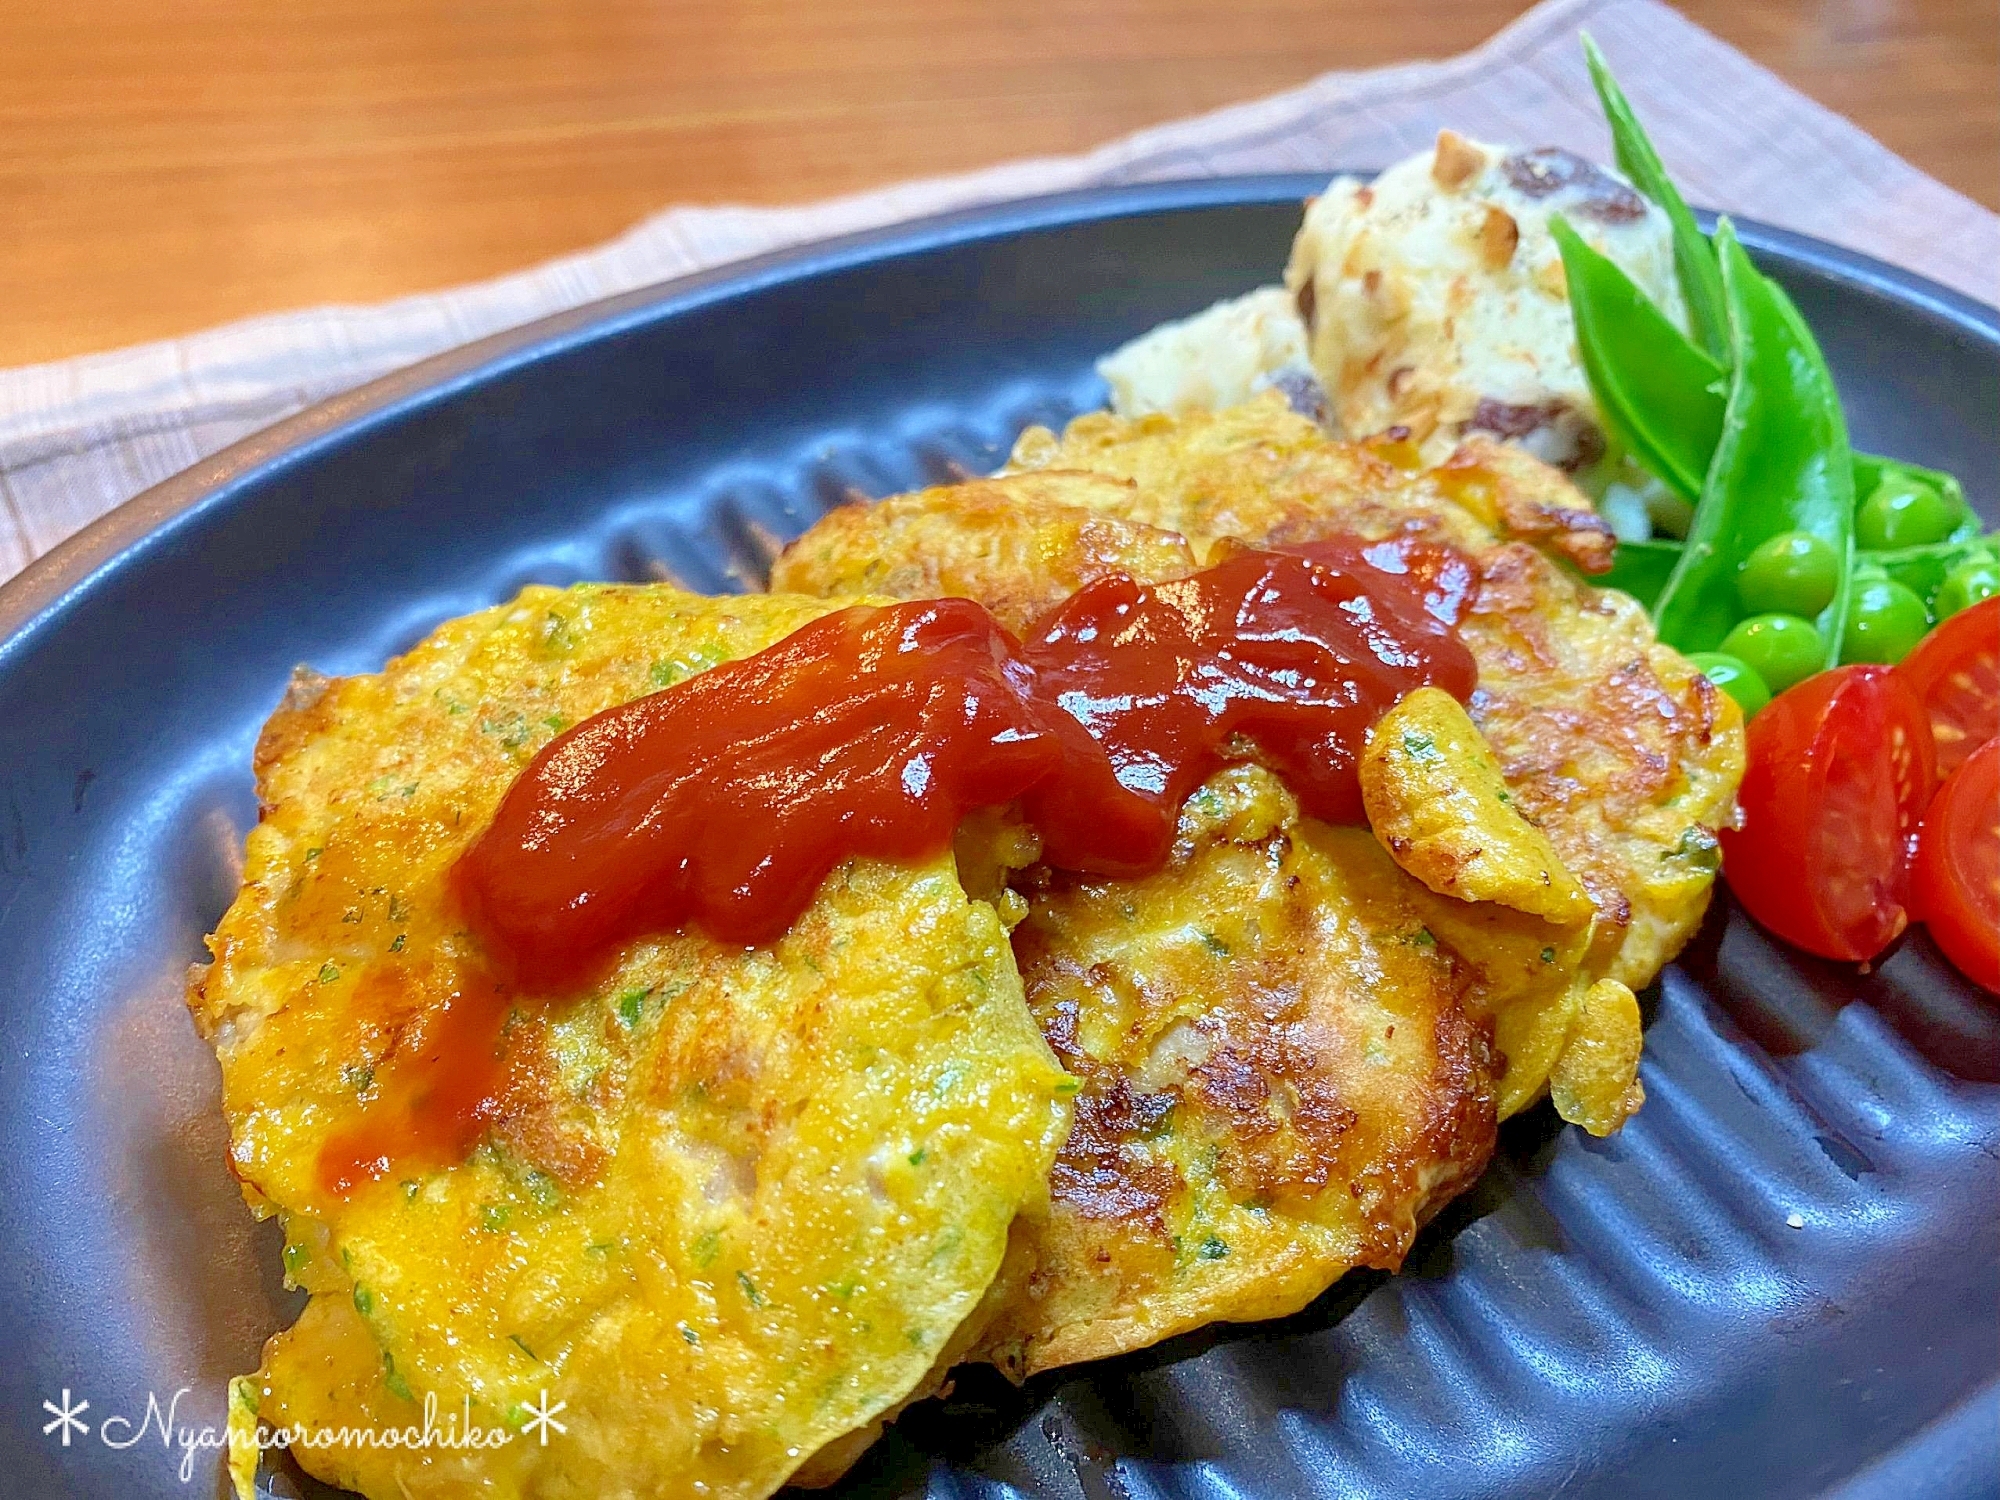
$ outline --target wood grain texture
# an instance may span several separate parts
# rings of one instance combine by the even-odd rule
[[[1029,154],[1080,150],[1141,126],[1284,88],[1326,70],[1448,55],[1478,43],[1524,8],[1517,0],[722,0],[154,0],[14,0],[0,15],[0,366],[175,334],[250,313],[330,301],[369,301],[499,273],[603,239],[673,202],[800,200]],[[1683,0],[1683,11],[1962,192],[2000,207],[2000,0]]]

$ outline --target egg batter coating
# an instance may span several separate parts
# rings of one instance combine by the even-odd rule
[[[974,597],[1017,634],[1032,619],[1100,577],[1115,571],[1156,579],[1195,571],[1195,555],[1183,536],[1118,514],[1132,504],[1130,482],[1082,472],[1057,472],[943,486],[833,510],[775,560],[771,589],[827,597],[885,594],[898,599]]]
[[[1216,1320],[1247,1321],[1293,1313],[1355,1266],[1399,1267],[1421,1223],[1483,1170],[1495,1141],[1494,1089],[1486,1036],[1461,1010],[1453,962],[1429,933],[1406,880],[1367,831],[1305,820],[1277,776],[1254,764],[1223,769],[1186,803],[1170,865],[1139,880],[1086,880],[1037,868],[1027,917],[1013,934],[1032,1009],[1063,1064],[1083,1082],[1074,1127],[1052,1171],[1050,1216],[1020,1223],[1008,1295],[988,1330],[982,1353],[1014,1376],[1127,1351]]]
[[[236,1426],[378,1429],[422,1425],[425,1406],[508,1437],[490,1448],[389,1448],[358,1441],[299,1450],[307,1469],[379,1500],[474,1492],[505,1496],[769,1495],[823,1449],[851,1459],[842,1441],[932,1382],[992,1283],[1018,1214],[1039,1210],[1076,1089],[1038,1033],[994,907],[965,895],[949,853],[913,866],[855,860],[835,871],[781,942],[747,951],[685,932],[633,943],[583,994],[507,994],[460,924],[446,873],[536,749],[569,723],[775,641],[833,606],[797,598],[704,599],[659,586],[526,590],[514,603],[449,623],[380,674],[334,681],[303,676],[259,743],[256,771],[265,814],[249,839],[244,882],[190,987],[190,1009],[221,1061],[233,1167],[254,1210],[284,1220],[287,1276],[311,1295],[306,1311],[236,1391]],[[498,1003],[497,1087],[470,1155],[405,1156],[343,1198],[319,1169],[329,1138],[438,1084],[419,1061],[458,1007]],[[521,1427],[532,1408],[561,1401],[564,1432],[543,1444]]]

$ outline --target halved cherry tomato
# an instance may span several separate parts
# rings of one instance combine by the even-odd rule
[[[1856,961],[1873,958],[1907,927],[1911,839],[1935,785],[1934,750],[1924,705],[1896,668],[1854,664],[1817,674],[1777,697],[1751,721],[1747,735],[1747,769],[1739,794],[1744,826],[1720,833],[1726,875],[1739,900],[1755,919],[1789,942],[1825,957]]]
[[[2000,993],[2000,739],[1987,739],[1940,788],[1923,820],[1913,872],[1913,905],[1941,949],[1966,976],[1989,991]]]
[[[1928,708],[1936,746],[1938,775],[1948,778],[1983,742],[2000,734],[2000,596],[1995,596],[1949,617],[1929,633],[1899,666]]]

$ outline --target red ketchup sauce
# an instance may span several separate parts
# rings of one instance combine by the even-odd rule
[[[816,620],[769,648],[583,721],[546,745],[507,791],[491,824],[460,858],[453,879],[470,924],[510,984],[457,993],[439,1034],[463,1045],[427,1046],[409,1097],[383,1105],[326,1145],[321,1184],[340,1196],[411,1155],[448,1159],[469,1149],[491,1118],[507,1070],[498,1018],[511,990],[550,994],[586,986],[626,942],[695,924],[722,941],[759,945],[781,937],[834,867],[851,856],[914,859],[945,849],[966,812],[1016,800],[1041,834],[1048,863],[1081,873],[1129,877],[1161,866],[1170,852],[1182,801],[1221,765],[1252,753],[1283,776],[1308,814],[1337,823],[1362,819],[1356,757],[1374,720],[1414,688],[1432,684],[1466,700],[1477,682],[1474,661],[1453,630],[1475,577],[1463,558],[1432,543],[1331,541],[1278,551],[1239,550],[1187,579],[1148,586],[1115,574],[1085,587],[1016,640],[978,604],[960,598],[848,609]]]

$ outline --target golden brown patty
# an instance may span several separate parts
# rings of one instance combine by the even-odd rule
[[[495,985],[448,892],[446,873],[535,749],[569,723],[776,640],[831,606],[797,598],[704,599],[666,588],[530,589],[511,604],[452,622],[376,676],[304,680],[265,732],[256,759],[264,817],[249,839],[243,889],[211,940],[214,965],[195,974],[189,1005],[221,1061],[233,1165],[255,1210],[284,1220],[287,1276],[312,1294],[298,1325],[270,1341],[259,1376],[241,1384],[234,1420],[329,1429],[420,1425],[423,1404],[514,1436],[498,1448],[404,1450],[352,1443],[300,1452],[312,1472],[381,1500],[430,1495],[769,1495],[810,1458],[921,1390],[989,1289],[1019,1211],[1039,1207],[1075,1092],[1035,1028],[995,909],[964,894],[949,854],[910,866],[858,861],[836,870],[781,942],[751,950],[683,932],[632,944],[585,994],[498,994],[503,1082],[484,1139],[466,1159],[403,1162],[343,1200],[315,1170],[328,1137],[407,1096],[429,1034]],[[542,1446],[521,1424],[538,1402],[563,1402],[566,1432]]]
[[[1116,567],[1149,581],[1189,572],[1227,539],[1282,546],[1338,535],[1428,538],[1457,548],[1476,573],[1462,632],[1482,671],[1470,718],[1441,694],[1412,695],[1363,756],[1374,835],[1301,821],[1286,794],[1254,767],[1224,773],[1189,804],[1172,866],[1142,881],[1088,883],[1037,869],[1015,879],[1031,906],[1014,939],[1030,1003],[1057,1052],[1086,1088],[1052,1182],[1054,1214],[1010,1259],[1010,1294],[988,1346],[1004,1367],[1033,1369],[1133,1348],[1209,1320],[1271,1316],[1297,1308],[1353,1265],[1397,1265],[1422,1217],[1475,1176],[1490,1147],[1492,1119],[1528,1106],[1553,1083],[1566,1115],[1603,1134],[1636,1109],[1637,1011],[1630,998],[1698,924],[1713,877],[1714,828],[1728,817],[1741,764],[1741,722],[1731,703],[1654,635],[1635,603],[1580,583],[1566,568],[1604,562],[1610,538],[1563,477],[1513,450],[1478,442],[1428,472],[1397,446],[1336,444],[1273,396],[1218,415],[1078,419],[1062,437],[1031,429],[1001,477],[963,487],[977,520],[955,524],[961,490],[937,489],[830,516],[781,558],[776,577],[795,591],[948,588],[984,601],[1018,630],[1090,572]],[[1086,513],[1143,527],[1130,553],[1068,551]],[[1162,534],[1186,539],[1191,558],[1160,546]],[[1422,768],[1397,762],[1420,746]]]

